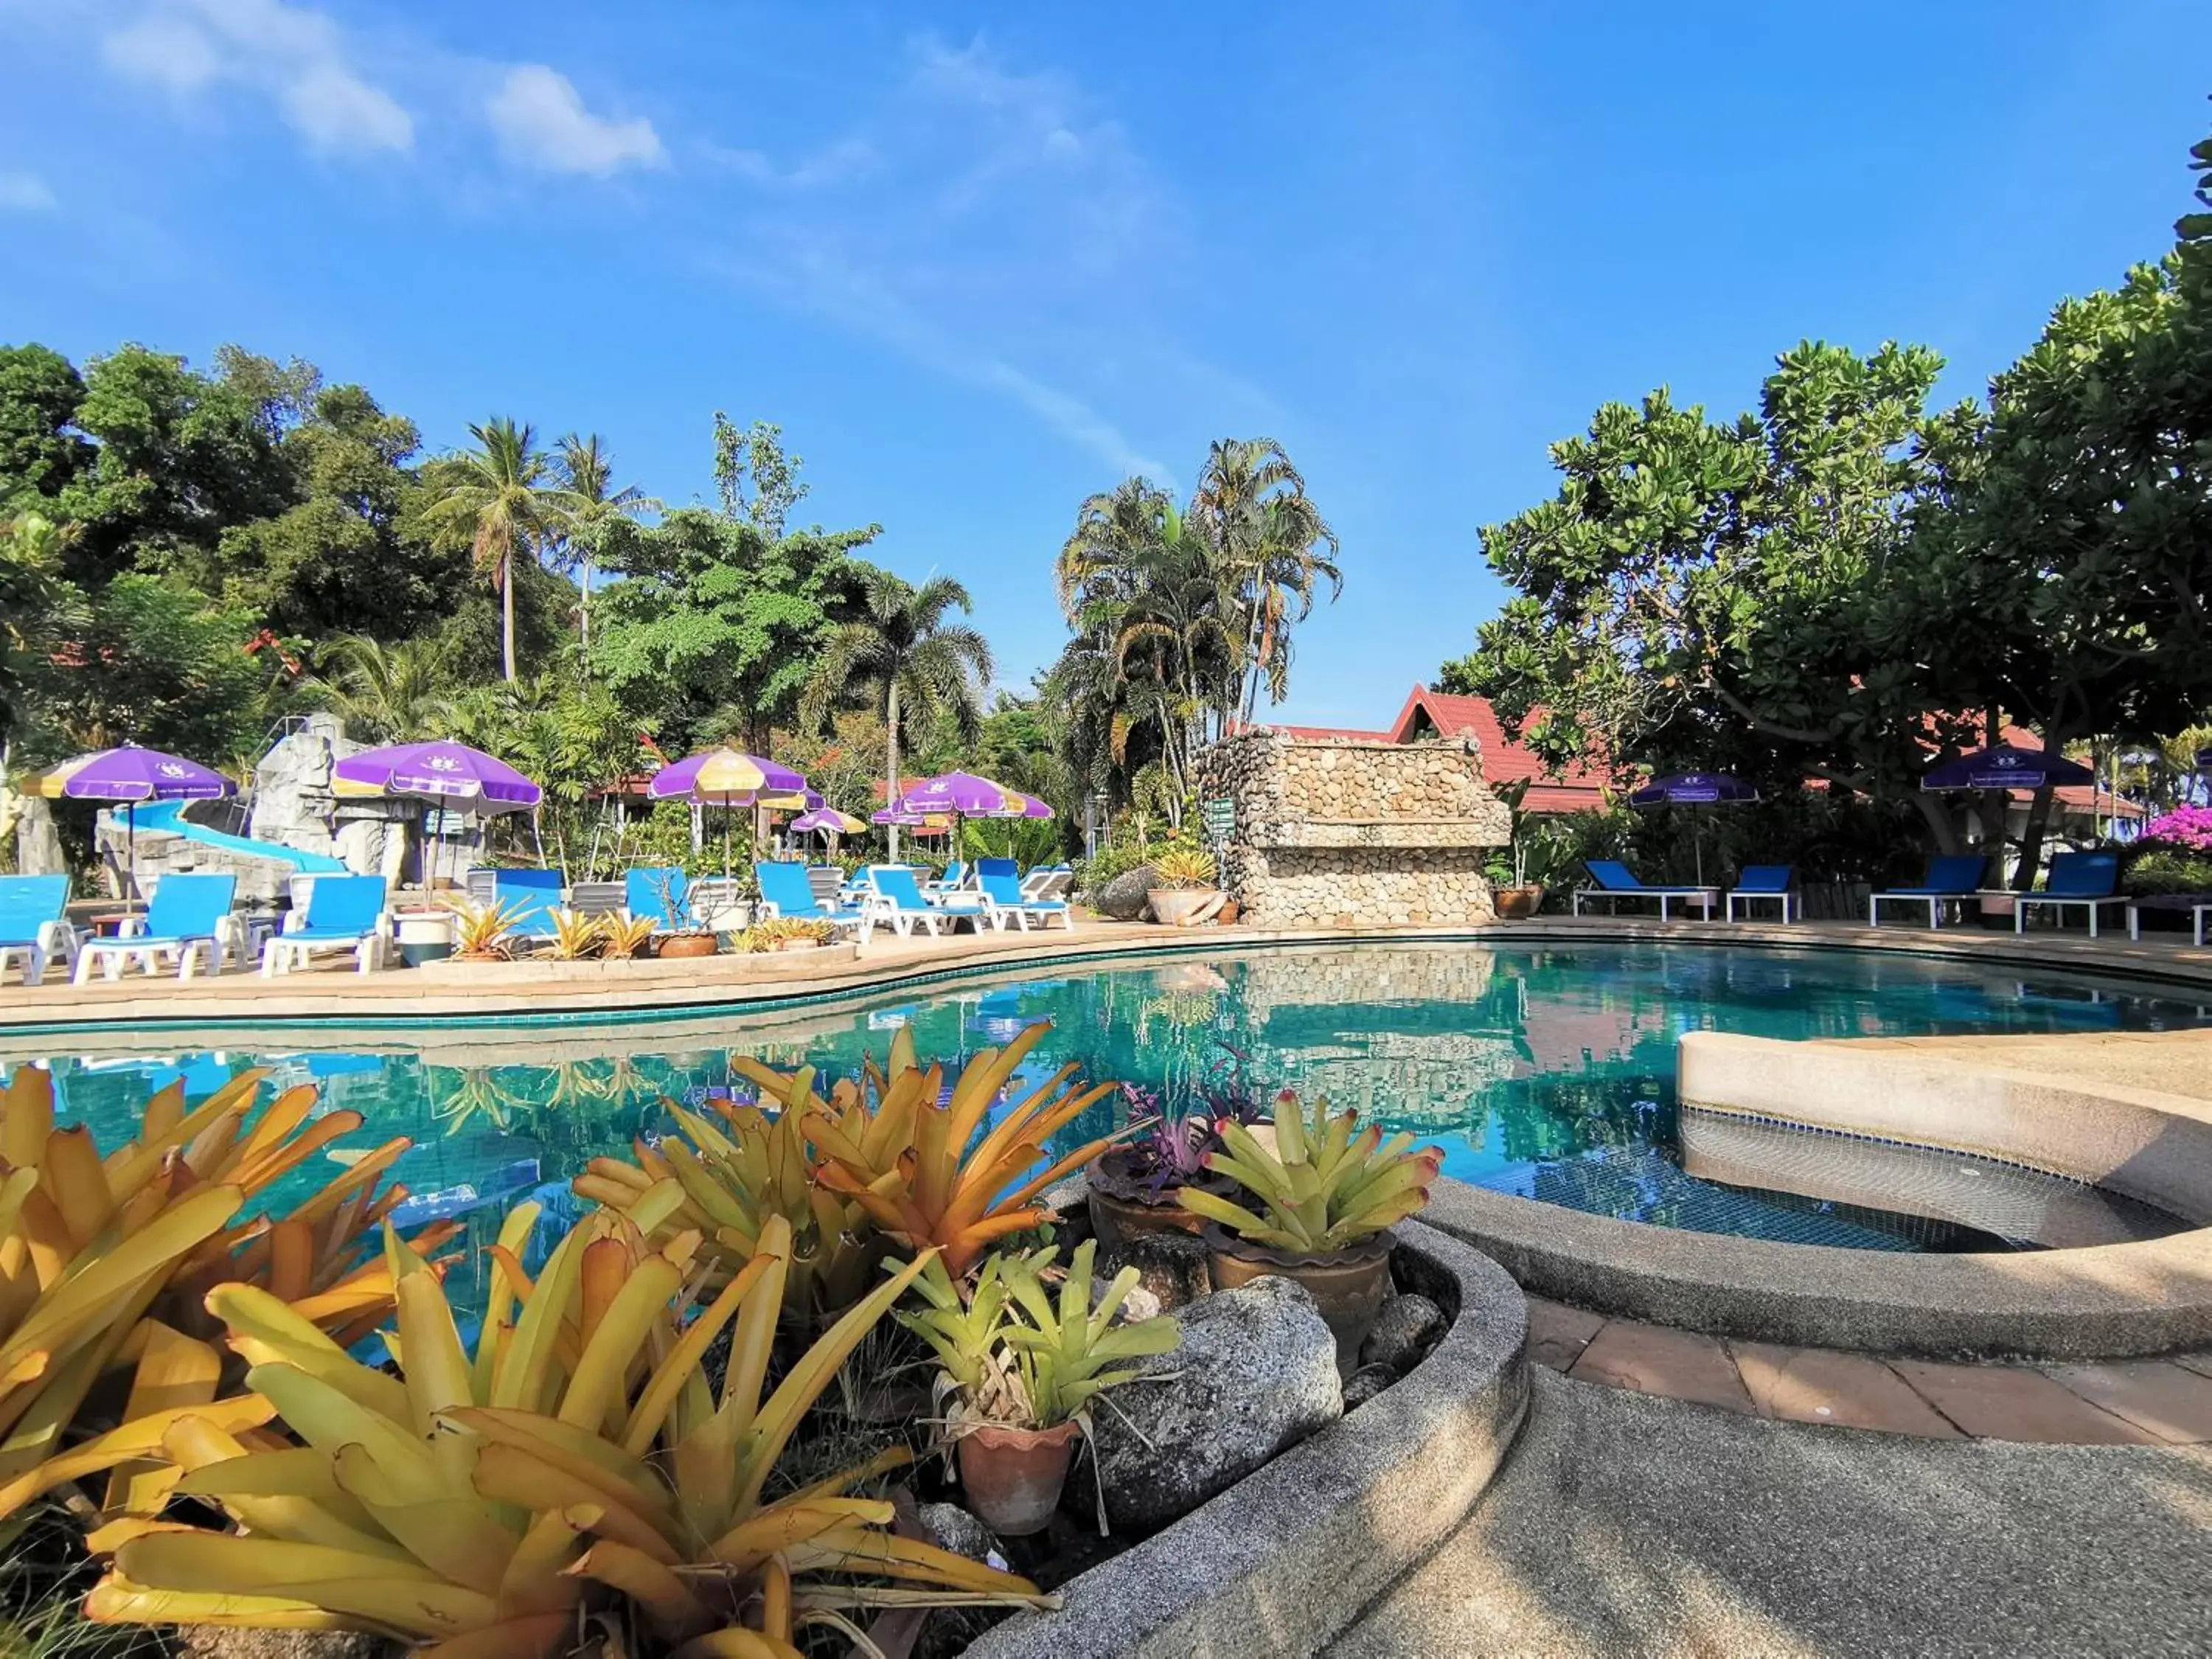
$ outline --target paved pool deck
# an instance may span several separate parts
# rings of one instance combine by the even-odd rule
[[[2040,1445],[1891,1436],[1814,1427],[1577,1382],[1537,1368],[1527,1428],[1469,1520],[1330,1649],[1337,1659],[1456,1659],[1462,1656],[1772,1656],[2063,1655],[2203,1656],[2212,1632],[2212,1458],[2197,1448]]]

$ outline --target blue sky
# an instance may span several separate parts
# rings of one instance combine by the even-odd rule
[[[2185,149],[2212,127],[2200,13],[2187,3],[1977,3],[1280,6],[1246,15],[1196,7],[539,2],[526,9],[331,0],[0,1],[0,341],[41,340],[80,358],[131,338],[202,361],[226,340],[362,381],[446,447],[490,412],[607,434],[624,476],[675,501],[708,489],[711,411],[780,421],[815,485],[806,512],[830,524],[881,521],[885,563],[966,580],[1012,684],[1051,658],[1062,639],[1048,567],[1083,496],[1138,469],[1188,488],[1212,436],[1271,434],[1286,444],[1342,538],[1346,591],[1301,634],[1289,718],[1380,724],[1498,602],[1475,532],[1551,492],[1545,445],[1657,384],[1730,413],[1750,404],[1773,355],[1802,338],[1924,341],[1951,360],[1950,396],[1967,396],[2031,342],[2050,306],[2161,251],[2186,200]]]

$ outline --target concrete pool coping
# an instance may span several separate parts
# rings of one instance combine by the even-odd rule
[[[725,956],[676,962],[446,963],[364,975],[336,965],[270,980],[238,973],[185,981],[130,976],[118,981],[0,987],[0,1041],[33,1035],[325,1025],[422,1031],[491,1024],[702,1018],[879,994],[1127,957],[1366,944],[1454,944],[1531,946],[1615,943],[1875,953],[2065,973],[2119,981],[2145,980],[2179,993],[2202,991],[2212,1008],[2212,950],[2191,947],[2185,935],[2146,941],[1951,928],[1935,932],[1841,924],[1661,923],[1634,919],[1543,917],[1460,929],[1427,927],[1277,930],[1238,927],[1178,930],[1147,924],[1091,921],[1074,930],[898,939],[749,957]]]

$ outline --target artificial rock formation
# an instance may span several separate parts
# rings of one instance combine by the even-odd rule
[[[1488,850],[1511,841],[1510,812],[1485,784],[1479,747],[1469,740],[1402,745],[1342,739],[1306,740],[1264,728],[1238,734],[1214,745],[1200,759],[1200,793],[1234,801],[1237,822],[1224,857],[1223,883],[1242,906],[1244,919],[1263,926],[1456,925],[1489,921],[1495,914],[1485,868]]]

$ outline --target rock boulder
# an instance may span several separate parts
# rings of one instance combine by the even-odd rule
[[[1243,1287],[1204,1297],[1177,1313],[1182,1337],[1177,1348],[1144,1361],[1145,1376],[1113,1389],[1095,1404],[1092,1412],[1097,1468],[1109,1517],[1117,1528],[1153,1529],[1190,1511],[1342,1414],[1344,1407],[1334,1338],[1307,1291],[1291,1279],[1267,1276]]]
[[[1426,1297],[1410,1293],[1394,1297],[1384,1304],[1364,1343],[1361,1354],[1363,1364],[1384,1366],[1401,1375],[1412,1368],[1443,1330],[1446,1322],[1442,1310]]]
[[[1133,921],[1143,918],[1149,909],[1149,892],[1159,884],[1156,867],[1147,863],[1109,879],[1092,896],[1093,907],[1109,921]]]

